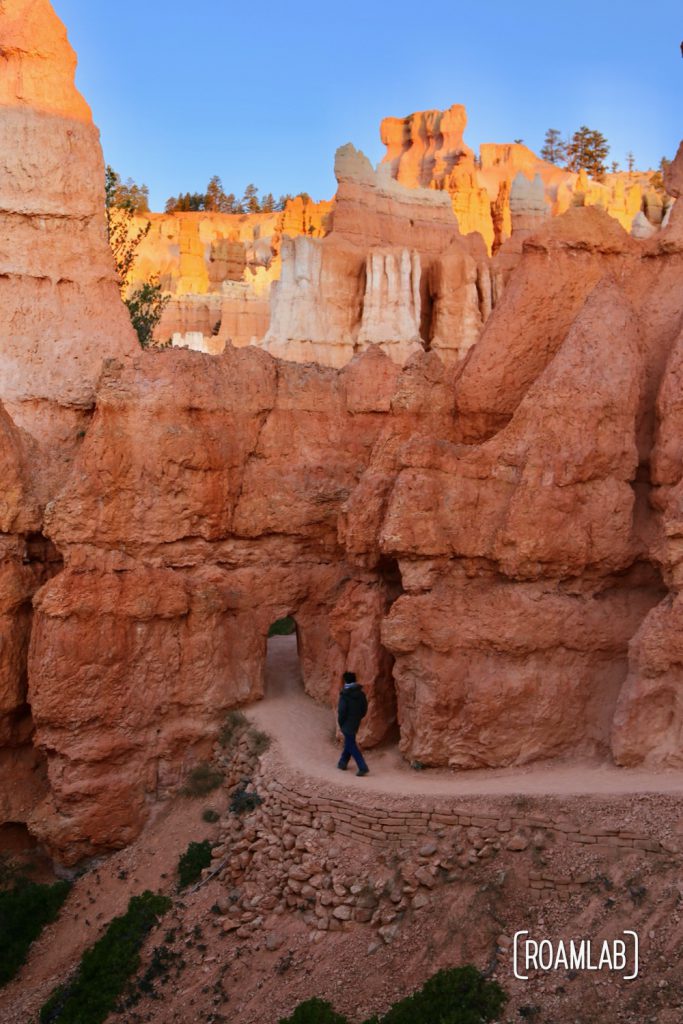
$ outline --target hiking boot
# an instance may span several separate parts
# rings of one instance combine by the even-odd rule
[[[340,763],[338,763],[337,766],[338,769],[344,771],[348,770],[347,769],[347,765]]]
[[[370,769],[366,768],[364,769],[360,769],[356,772],[357,777],[363,777],[369,774],[369,770]]]

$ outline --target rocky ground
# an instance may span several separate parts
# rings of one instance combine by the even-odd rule
[[[683,949],[679,844],[680,798],[676,793],[619,793],[600,797],[501,793],[475,798],[482,816],[432,813],[424,826],[432,786],[446,781],[429,773],[415,773],[426,792],[402,796],[363,789],[360,780],[341,775],[339,786],[292,770],[283,757],[280,737],[265,754],[258,730],[238,720],[235,732],[214,747],[214,762],[224,775],[221,787],[202,797],[178,797],[165,805],[134,846],[91,866],[77,881],[59,920],[44,933],[20,977],[0,995],[0,1022],[16,1024],[34,1020],[41,1004],[113,916],[124,910],[130,897],[148,888],[173,895],[173,907],[149,939],[129,1004],[117,1018],[133,1023],[182,1021],[274,1024],[302,1000],[318,994],[356,1023],[414,989],[438,968],[471,962],[499,981],[510,995],[504,1021],[532,1020],[544,1024],[675,1024],[682,1015],[680,955]],[[561,970],[516,981],[512,969],[512,937],[524,927],[536,938],[611,940],[632,927],[642,941],[639,979],[627,983],[614,975]],[[213,863],[197,886],[177,892],[177,862],[190,841],[206,839],[213,844]],[[245,792],[257,793],[262,802],[242,815],[229,810],[231,799],[250,779]],[[560,826],[573,818],[595,841],[573,842]],[[219,814],[214,825],[201,820],[209,806]],[[629,835],[660,836],[630,847]],[[333,752],[330,729],[323,740]]]

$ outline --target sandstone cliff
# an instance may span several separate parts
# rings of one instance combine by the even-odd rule
[[[74,86],[76,59],[63,28],[47,0],[8,0],[0,6],[0,401],[0,475],[3,489],[0,505],[0,819],[23,822],[45,787],[44,761],[32,743],[33,725],[27,689],[27,658],[32,619],[31,595],[63,565],[60,557],[42,532],[42,508],[64,483],[92,413],[97,382],[105,356],[129,357],[138,346],[119,293],[106,235],[103,196],[104,170],[98,135],[88,107]]]
[[[376,344],[400,365],[412,355],[425,350],[439,351],[446,361],[458,361],[476,341],[492,305],[487,255],[476,239],[462,239],[447,196],[431,190],[406,188],[386,174],[375,172],[366,157],[348,144],[337,152],[335,166],[338,188],[329,234],[321,241],[301,237],[287,243],[283,256],[282,279],[273,286],[271,325],[262,346],[278,357],[341,367],[358,352]]]
[[[465,107],[455,104],[445,111],[432,110],[414,113],[404,118],[387,118],[381,124],[381,138],[387,149],[383,163],[396,180],[410,187],[425,187],[448,192],[462,233],[478,232],[490,251],[496,252],[515,230],[510,213],[524,214],[527,196],[532,214],[546,207],[553,216],[561,215],[571,206],[599,206],[629,231],[641,210],[648,223],[659,226],[663,219],[666,199],[649,184],[650,174],[607,174],[604,185],[593,181],[583,171],[577,175],[539,158],[523,144],[482,144],[478,159],[464,141],[463,136],[467,123]],[[517,182],[517,197],[511,204],[510,192],[513,182]],[[534,197],[524,191],[524,182],[533,183]]]
[[[434,764],[499,765],[579,751],[606,756],[612,734],[619,759],[667,760],[676,717],[636,729],[627,711],[642,699],[628,673],[629,641],[669,604],[660,566],[658,517],[649,509],[647,477],[654,397],[683,315],[680,292],[681,250],[672,237],[638,245],[596,210],[578,210],[527,241],[507,292],[468,362],[457,371],[455,418],[452,380],[435,353],[420,353],[400,371],[375,345],[341,371],[277,364],[257,350],[227,351],[220,359],[176,353],[142,357],[128,371],[111,366],[72,482],[52,511],[47,529],[66,557],[67,569],[41,592],[33,635],[30,679],[38,742],[50,758],[51,795],[33,816],[33,830],[68,857],[127,838],[145,817],[145,793],[162,793],[177,781],[222,708],[260,696],[268,624],[285,612],[297,615],[305,686],[318,699],[329,697],[349,652],[354,652],[374,696],[367,741],[379,740],[398,715],[405,756]],[[101,636],[103,659],[93,677],[93,635]],[[536,294],[566,294],[565,303],[533,300]],[[488,395],[507,395],[498,413]],[[86,693],[90,726],[81,730]],[[506,383],[501,389],[492,371],[499,366]]]
[[[523,240],[548,218],[562,215],[573,207],[591,206],[605,211],[638,239],[652,236],[666,220],[672,201],[651,186],[649,173],[608,174],[602,184],[543,160],[522,144],[483,144],[477,157],[463,140],[468,115],[460,104],[443,111],[434,110],[384,120],[379,130],[387,151],[377,175],[348,146],[343,150],[340,194],[330,202],[313,203],[297,197],[279,214],[150,214],[139,221],[151,225],[131,280],[133,286],[156,272],[172,298],[157,332],[157,340],[215,353],[227,343],[264,345],[282,357],[340,366],[365,344],[393,344],[393,357],[401,362],[419,347],[428,347],[432,304],[438,299],[433,332],[449,359],[461,358],[478,334],[490,308],[501,296],[511,269],[518,263]],[[480,236],[488,253],[498,254],[493,265],[493,282],[482,281],[482,247],[472,237],[469,244],[479,269],[436,265],[427,272],[417,267],[409,248],[404,247],[422,297],[420,308],[405,309],[396,301],[394,283],[401,279],[402,253],[366,254],[367,309],[347,315],[328,307],[320,310],[310,298],[320,284],[347,297],[338,305],[358,304],[345,277],[359,275],[358,265],[333,267],[324,247],[290,244],[298,238],[320,240],[335,231],[334,250],[342,239],[361,246],[402,246],[395,226],[421,222],[421,236],[438,207],[442,218],[447,205],[453,209],[461,236]],[[481,295],[478,313],[466,295],[476,285]],[[365,199],[348,185],[356,175]],[[373,227],[366,230],[362,219],[367,208]],[[288,310],[295,290],[298,310]],[[270,295],[271,285],[282,278],[282,286]],[[385,326],[375,329],[379,309]]]
[[[288,201],[283,212],[247,214],[187,213],[138,215],[130,225],[133,233],[149,224],[149,231],[139,247],[129,283],[130,290],[153,276],[159,276],[162,287],[172,297],[156,333],[157,340],[192,347],[195,339],[200,350],[221,352],[228,341],[238,346],[260,342],[267,330],[270,316],[269,299],[270,286],[281,274],[281,252],[288,239],[297,237],[320,238],[328,232],[333,202],[314,203],[299,196]]]
[[[93,400],[102,360],[107,355],[123,358],[135,351],[136,340],[118,293],[112,257],[106,239],[103,199],[104,169],[98,134],[87,105],[74,86],[76,59],[65,32],[47,0],[6,0],[0,11],[0,397],[15,420],[45,448],[43,495],[48,496],[62,480]]]
[[[96,414],[69,485],[51,511],[47,529],[66,560],[66,569],[40,592],[31,646],[30,697],[37,727],[36,742],[49,759],[50,795],[31,818],[34,832],[67,858],[124,841],[142,825],[148,797],[175,786],[225,708],[261,695],[268,624],[288,612],[298,619],[304,682],[313,698],[330,700],[348,656],[369,682],[373,711],[364,739],[377,742],[398,719],[404,756],[429,764],[465,767],[505,765],[577,752],[629,762],[677,763],[678,704],[662,714],[662,692],[674,693],[669,659],[656,671],[644,657],[670,658],[675,575],[668,571],[663,538],[676,532],[657,511],[681,472],[664,439],[677,431],[677,341],[682,323],[681,248],[675,223],[655,239],[636,243],[604,212],[575,208],[526,239],[506,291],[467,362],[446,369],[436,352],[419,351],[401,369],[375,344],[341,370],[281,363],[250,347],[212,357],[175,352],[142,356],[127,370],[112,364],[103,382]],[[351,200],[346,211],[342,179],[338,207],[349,235],[360,222]],[[375,187],[369,174],[345,180],[351,192]],[[324,304],[324,280],[318,277],[309,292]],[[654,481],[663,497],[651,491],[649,465],[655,437]],[[409,267],[402,297],[412,294]]]

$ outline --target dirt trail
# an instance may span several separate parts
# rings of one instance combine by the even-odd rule
[[[408,766],[395,747],[368,751],[371,775],[359,780],[350,768],[346,776],[336,769],[339,747],[334,734],[334,716],[330,709],[316,703],[303,690],[295,637],[271,637],[268,649],[265,699],[247,710],[251,720],[273,738],[286,764],[316,780],[335,784],[347,792],[367,791],[392,795],[446,795],[463,796],[516,794],[535,795],[599,795],[653,793],[683,794],[683,770],[658,771],[618,768],[607,763],[564,761],[501,769],[485,769],[457,772],[430,770],[416,772]]]

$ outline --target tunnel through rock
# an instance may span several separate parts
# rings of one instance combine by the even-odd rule
[[[38,846],[37,840],[31,835],[25,822],[8,821],[0,826],[0,858],[9,857],[35,851]]]
[[[381,704],[386,723],[386,729],[382,742],[386,744],[397,745],[400,740],[400,725],[398,717],[398,704],[394,672],[395,658],[380,642],[380,661],[378,678],[375,685],[375,699]],[[382,555],[377,568],[380,584],[384,593],[384,616],[388,615],[392,606],[404,593],[402,578],[398,561]]]
[[[266,653],[264,665],[264,698],[282,696],[285,692],[304,691],[303,677],[300,658],[300,637],[298,625],[293,615],[289,614],[272,622],[269,629],[266,644]]]

